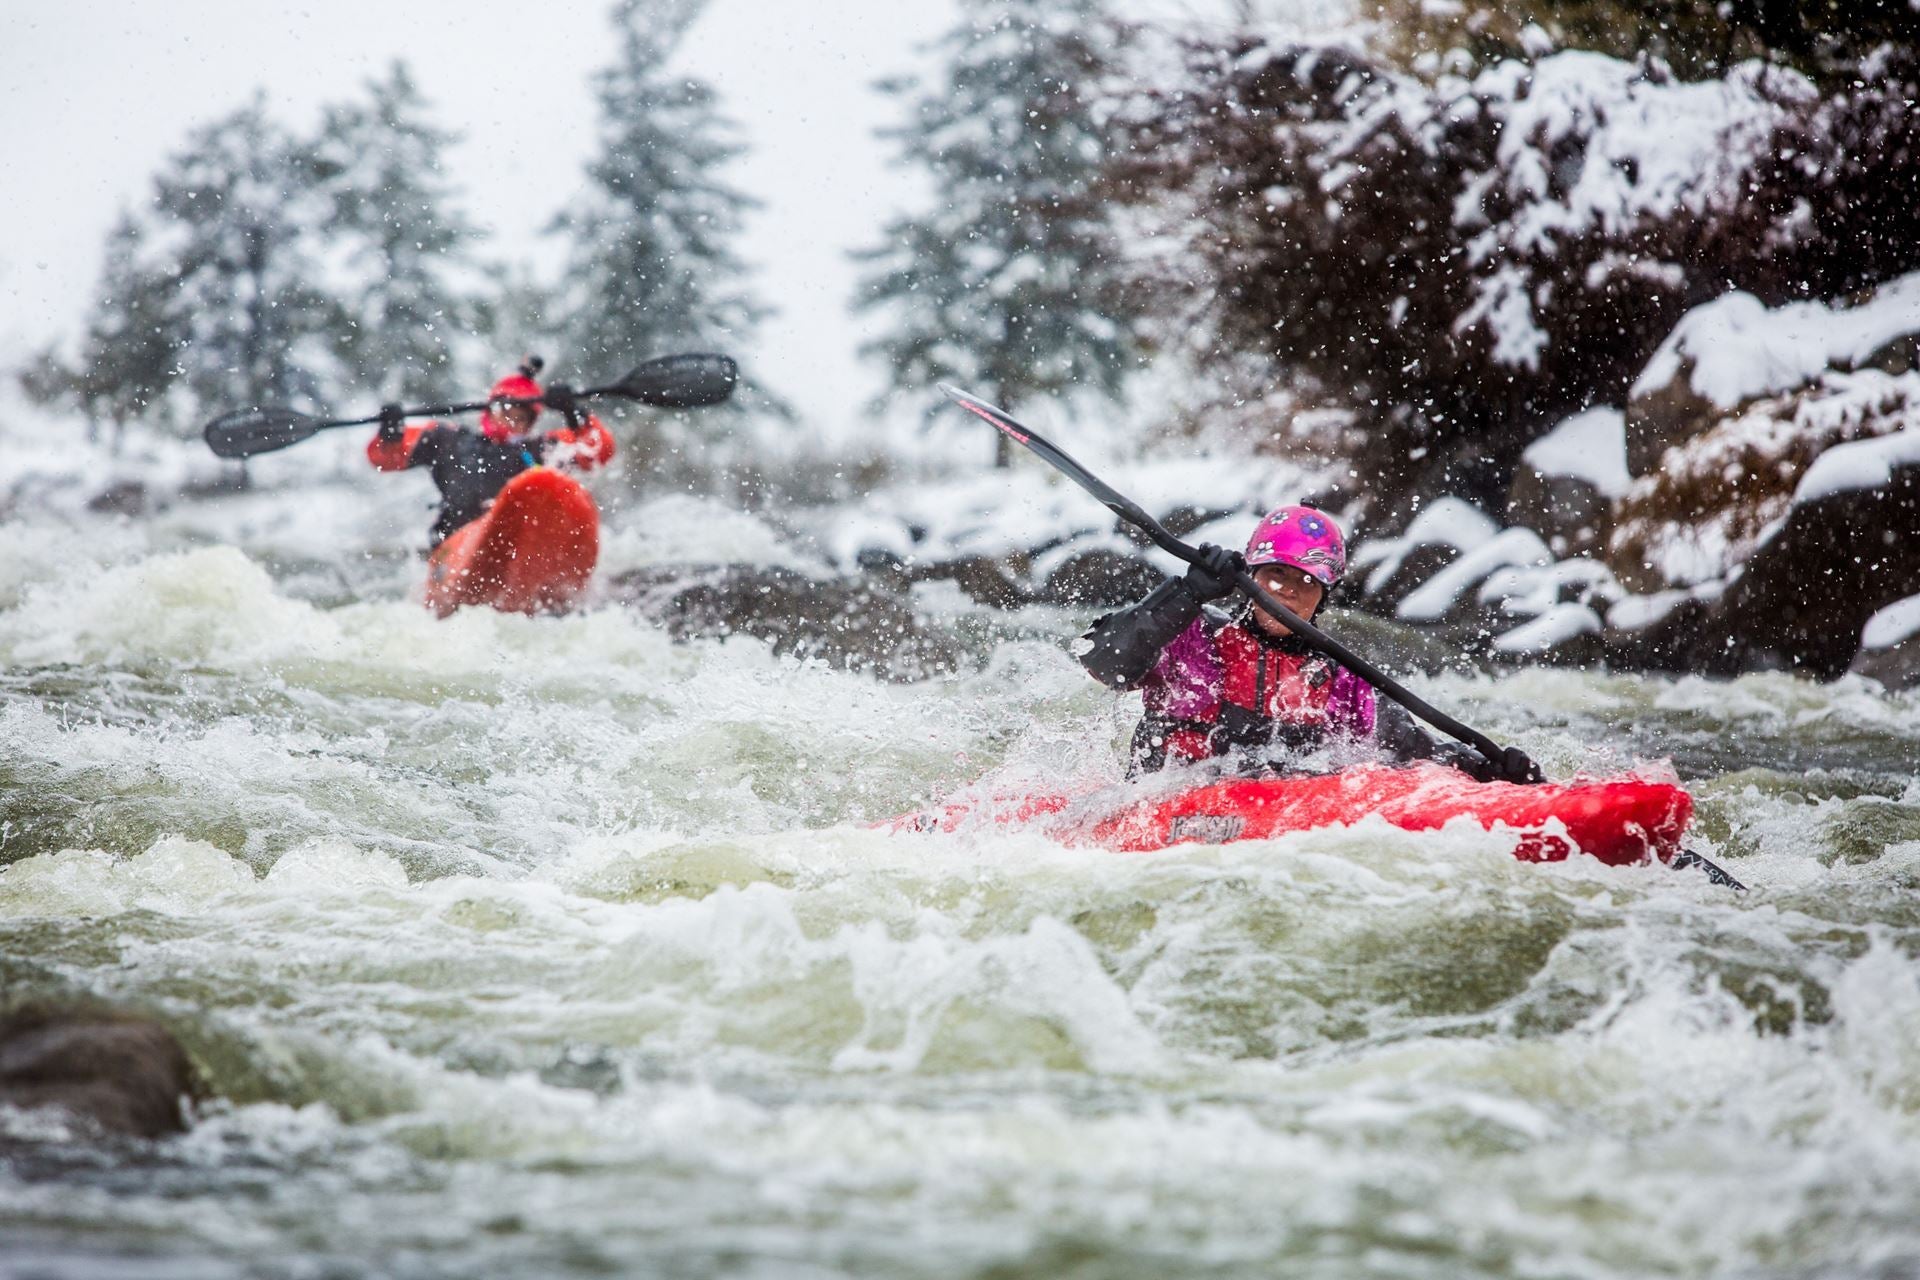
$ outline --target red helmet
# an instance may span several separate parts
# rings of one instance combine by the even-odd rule
[[[515,372],[501,377],[487,393],[490,404],[509,399],[537,398],[543,395],[543,388],[533,379],[545,363],[538,357],[530,356]],[[482,432],[490,439],[500,440],[519,434],[514,426],[495,417],[490,408],[482,413],[480,423]],[[545,406],[537,402],[529,406],[534,410],[536,418]]]

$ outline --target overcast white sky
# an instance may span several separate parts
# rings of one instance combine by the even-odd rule
[[[451,158],[467,210],[494,234],[490,248],[506,258],[538,255],[537,229],[575,189],[596,136],[590,76],[610,59],[609,0],[536,6],[520,0],[0,0],[10,45],[0,98],[10,181],[0,222],[0,369],[22,353],[76,333],[92,290],[105,235],[120,208],[147,197],[153,176],[194,126],[241,107],[259,87],[280,119],[297,128],[311,128],[322,104],[356,96],[397,57],[407,60],[438,124],[464,136]],[[712,83],[750,148],[732,175],[737,186],[763,201],[741,248],[758,269],[759,295],[777,309],[753,351],[738,354],[818,427],[842,421],[878,387],[878,375],[853,354],[866,335],[846,309],[854,274],[846,251],[873,242],[886,217],[921,198],[924,179],[880,147],[870,132],[894,114],[870,83],[917,65],[917,50],[953,21],[954,0],[712,0],[683,49],[684,67]],[[1134,8],[1182,22],[1207,22],[1254,7],[1322,17],[1346,0],[1136,0]],[[513,182],[489,180],[504,168]]]

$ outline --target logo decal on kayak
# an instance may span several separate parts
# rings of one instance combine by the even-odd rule
[[[1206,843],[1222,843],[1237,838],[1245,828],[1245,820],[1237,815],[1192,814],[1174,817],[1169,821],[1168,842],[1192,841]]]

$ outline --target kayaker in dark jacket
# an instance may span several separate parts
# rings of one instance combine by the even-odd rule
[[[531,356],[516,373],[500,378],[489,392],[490,407],[481,415],[479,432],[456,424],[434,422],[408,427],[399,405],[382,406],[379,431],[366,449],[371,464],[384,472],[427,466],[441,496],[441,505],[430,532],[435,546],[456,529],[481,515],[510,478],[535,465],[571,466],[586,469],[605,464],[615,452],[613,437],[597,417],[580,408],[570,387],[556,383],[544,389],[534,380],[543,362]],[[568,426],[535,434],[532,427],[544,407],[562,412]],[[502,401],[538,397],[541,403],[509,404]]]
[[[1146,711],[1133,736],[1130,757],[1133,771],[1154,771],[1172,763],[1234,755],[1258,770],[1285,767],[1285,757],[1340,741],[1369,744],[1392,761],[1431,759],[1460,768],[1482,781],[1535,781],[1540,776],[1532,761],[1514,747],[1493,763],[1468,747],[1434,741],[1398,704],[1376,698],[1373,686],[1292,634],[1285,625],[1244,599],[1229,615],[1205,609],[1206,604],[1233,594],[1235,572],[1250,568],[1256,581],[1303,620],[1312,621],[1328,590],[1339,582],[1347,566],[1343,537],[1333,519],[1312,507],[1286,506],[1269,513],[1254,531],[1243,556],[1208,543],[1184,576],[1167,580],[1135,606],[1097,619],[1075,647],[1082,663],[1093,676],[1113,689],[1141,691]]]

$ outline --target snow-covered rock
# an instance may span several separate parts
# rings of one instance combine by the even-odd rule
[[[1498,654],[1514,656],[1534,656],[1562,649],[1577,637],[1599,634],[1603,628],[1601,618],[1590,608],[1583,604],[1565,603],[1556,605],[1533,620],[1496,637],[1492,647]]]
[[[1604,610],[1624,595],[1616,579],[1604,563],[1585,557],[1576,557],[1545,564],[1532,563],[1513,565],[1494,571],[1481,585],[1476,596],[1482,605],[1497,608],[1504,616],[1527,618],[1542,616],[1569,602]]]
[[[1458,612],[1458,607],[1470,590],[1481,583],[1496,570],[1513,566],[1536,566],[1550,564],[1554,558],[1545,543],[1531,530],[1516,527],[1502,530],[1490,539],[1465,551],[1401,601],[1395,610],[1397,616],[1409,622],[1436,622]]]
[[[1894,348],[1905,349],[1896,366],[1909,368],[1920,349],[1920,272],[1890,281],[1862,303],[1799,301],[1770,309],[1750,293],[1735,290],[1686,313],[1658,348],[1630,389],[1627,416],[1627,457],[1635,474],[1646,474],[1658,466],[1664,450],[1683,441],[1703,424],[1753,401],[1795,391],[1832,370],[1853,371],[1890,358]]]
[[[1624,596],[1610,605],[1605,616],[1606,626],[1613,631],[1629,633],[1645,631],[1663,622],[1683,605],[1709,603],[1719,598],[1725,592],[1725,581],[1716,581],[1688,589],[1673,589],[1646,594]]]
[[[1861,452],[1834,465],[1834,474],[1846,483],[1819,484],[1816,495],[1796,500],[1717,594],[1694,591],[1637,633],[1610,636],[1609,654],[1626,664],[1725,675],[1753,669],[1790,669],[1822,678],[1835,678],[1854,664],[1868,623],[1882,610],[1920,592],[1920,540],[1903,535],[1920,527],[1920,458],[1890,444],[1892,438],[1842,447]],[[1876,636],[1892,634],[1894,622],[1876,623]]]
[[[1891,374],[1872,368],[1856,372],[1830,372],[1794,392],[1755,401],[1664,453],[1658,471],[1635,480],[1618,505],[1604,556],[1623,582],[1642,593],[1691,586],[1726,577],[1744,563],[1786,517],[1798,491],[1812,481],[1809,500],[1843,484],[1884,482],[1888,465],[1908,447],[1877,440],[1920,431],[1920,373]]]
[[[1816,502],[1836,494],[1854,490],[1883,488],[1892,481],[1896,468],[1920,462],[1920,429],[1907,429],[1881,438],[1840,445],[1821,454],[1807,471],[1794,492],[1792,500],[1795,506]]]
[[[1872,615],[1862,630],[1861,649],[1850,666],[1852,672],[1877,680],[1890,688],[1910,688],[1920,684],[1920,595],[1912,595],[1886,606]]]
[[[1875,612],[1862,629],[1861,646],[1864,651],[1875,651],[1891,649],[1920,634],[1920,595],[1906,597]]]
[[[1507,511],[1509,521],[1538,531],[1557,555],[1580,555],[1603,545],[1611,529],[1612,504],[1626,493],[1632,480],[1626,466],[1624,416],[1620,410],[1602,406],[1572,416],[1523,450],[1509,493]]]
[[[1624,414],[1618,409],[1601,405],[1569,418],[1524,449],[1521,457],[1537,474],[1581,480],[1610,501],[1624,495],[1633,480],[1626,465]]]
[[[1500,526],[1481,510],[1458,498],[1442,497],[1423,508],[1399,537],[1364,540],[1349,553],[1349,572],[1356,577],[1364,573],[1361,588],[1370,608],[1391,611],[1412,591],[1468,548],[1483,544],[1497,535]]]
[[[1697,395],[1724,411],[1761,397],[1794,389],[1831,368],[1860,368],[1895,340],[1920,334],[1920,272],[1890,281],[1857,307],[1807,300],[1770,309],[1748,292],[1733,291],[1688,313],[1655,352],[1629,394],[1639,396],[1681,377]]]
[[[1172,556],[1148,546],[1095,498],[1044,463],[1022,455],[1008,469],[905,479],[862,495],[854,502],[791,512],[784,517],[835,566],[847,572],[880,555],[913,569],[985,557],[1007,563],[1022,562],[1038,585],[1057,564],[1042,561],[1050,551],[1064,556],[1097,549],[1140,558],[1166,572],[1182,566]],[[1264,511],[1327,487],[1315,470],[1285,459],[1164,451],[1137,457],[1081,456],[1093,471],[1148,512],[1172,521],[1178,536],[1239,546]]]

